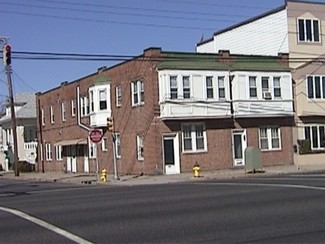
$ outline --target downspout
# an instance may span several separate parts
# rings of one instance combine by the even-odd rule
[[[77,118],[78,126],[85,130],[90,131],[91,129],[85,125],[81,123],[80,110],[80,88],[78,85],[76,89],[77,97]]]
[[[40,96],[39,98],[40,94],[41,93],[37,93],[36,96],[37,96],[38,108],[38,121],[39,127],[40,143],[40,147],[38,151],[41,155],[38,156],[38,159],[41,159],[41,169],[42,173],[45,173],[45,167],[44,163],[45,151],[43,137],[43,132],[42,115],[41,109]],[[39,169],[39,163],[38,165],[38,171]]]

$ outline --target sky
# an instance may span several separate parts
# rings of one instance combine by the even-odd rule
[[[151,47],[159,47],[166,51],[195,52],[196,45],[202,38],[207,39],[212,37],[215,32],[284,5],[284,0],[144,0],[6,0],[0,0],[0,13],[1,17],[0,36],[6,37],[13,50],[12,69],[12,75],[14,94],[25,92],[43,92],[59,86],[64,81],[70,82],[96,72],[99,67],[105,66],[109,67],[117,63],[117,61],[104,60],[100,61],[70,60],[37,60],[29,59],[30,55],[26,55],[27,59],[18,58],[18,53],[24,52],[33,53],[62,53],[104,55],[118,55],[137,56],[142,54],[144,49]],[[7,78],[2,64],[0,71],[0,103],[8,96]]]

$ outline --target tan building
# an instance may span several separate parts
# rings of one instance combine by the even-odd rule
[[[149,48],[142,55],[109,68],[102,68],[86,77],[70,82],[63,83],[58,87],[37,95],[37,100],[39,115],[38,132],[41,154],[38,164],[38,169],[47,171],[84,172],[96,172],[98,159],[99,170],[104,168],[113,173],[113,152],[115,152],[119,174],[155,174],[159,173],[174,174],[190,171],[197,161],[203,170],[210,170],[224,168],[243,167],[245,163],[244,151],[248,147],[261,148],[264,165],[272,165],[289,164],[293,163],[292,144],[293,108],[291,75],[286,55],[268,56],[233,55],[226,51],[215,54],[165,52],[158,48]],[[102,142],[96,145],[89,140],[89,131],[93,128],[102,129],[104,134]],[[112,134],[107,128],[107,120],[110,116],[114,118],[115,149],[113,149]]]
[[[292,75],[294,88],[295,108],[296,115],[295,120],[296,124],[292,147],[296,164],[307,163],[324,163],[325,155],[324,130],[325,126],[324,115],[325,95],[324,64],[325,46],[324,42],[325,24],[325,3],[301,1],[287,0],[283,6],[246,21],[217,32],[209,39],[197,44],[197,52],[204,53],[216,53],[220,50],[228,49],[237,54],[254,55],[275,55],[280,52],[289,53],[289,64],[292,69]],[[305,140],[309,140],[306,144]]]

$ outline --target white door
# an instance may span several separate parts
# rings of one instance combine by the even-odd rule
[[[178,134],[174,134],[176,135],[167,135],[163,136],[163,148],[164,164],[165,174],[180,174],[180,169],[179,148],[179,143]]]
[[[77,171],[77,165],[76,150],[76,146],[74,145],[75,146],[71,146],[71,154],[72,158],[71,156],[72,160],[71,164],[72,166],[71,171],[72,173],[76,173]]]
[[[232,144],[233,152],[234,166],[244,166],[245,164],[245,157],[244,155],[246,147],[247,147],[246,132],[245,130],[233,130],[232,133]]]

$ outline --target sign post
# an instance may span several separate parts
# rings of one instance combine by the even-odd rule
[[[98,183],[99,175],[98,177],[99,171],[99,165],[97,153],[97,144],[101,142],[102,141],[103,133],[102,129],[91,129],[89,133],[89,137],[92,142],[93,143],[95,144],[94,147],[96,154],[96,180]]]

